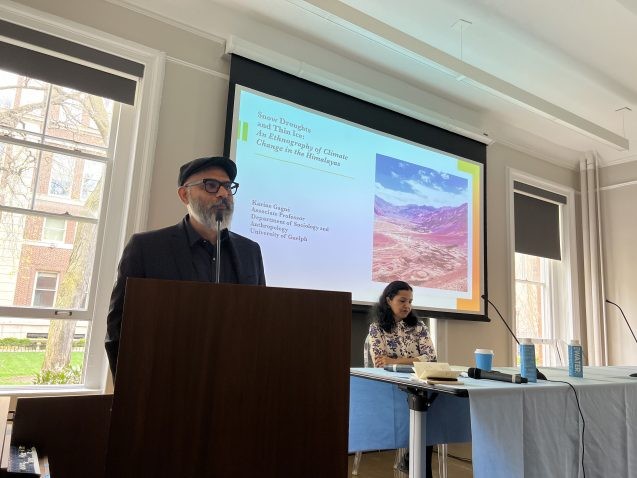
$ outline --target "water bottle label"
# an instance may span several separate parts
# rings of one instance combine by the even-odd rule
[[[582,347],[574,345],[569,345],[568,349],[569,355],[569,376],[576,377],[583,377]]]
[[[535,348],[533,344],[521,344],[520,347],[521,372],[521,376],[527,378],[529,382],[537,382],[537,372],[535,358]]]

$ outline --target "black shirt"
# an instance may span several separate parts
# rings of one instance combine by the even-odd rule
[[[211,243],[199,235],[199,234],[192,226],[188,218],[185,222],[185,229],[192,256],[193,265],[195,269],[198,281],[205,282],[215,282],[216,276],[216,260],[217,256],[216,247],[216,243]],[[236,268],[233,258],[230,241],[228,239],[228,229],[221,230],[221,242],[220,240],[221,251],[220,283],[238,283]]]

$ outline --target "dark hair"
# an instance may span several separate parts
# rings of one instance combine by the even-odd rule
[[[396,325],[392,311],[386,299],[392,300],[402,290],[413,291],[412,287],[407,283],[403,281],[393,281],[387,285],[380,296],[378,301],[373,307],[370,314],[372,322],[376,322],[386,332],[391,332]],[[416,326],[418,318],[411,310],[409,314],[404,320],[405,324],[409,326]]]

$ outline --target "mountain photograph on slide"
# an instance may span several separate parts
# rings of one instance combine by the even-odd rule
[[[469,186],[466,178],[383,155],[376,154],[372,275],[372,281],[385,283],[395,280],[405,280],[413,286],[452,291],[466,291],[468,287],[468,218]]]

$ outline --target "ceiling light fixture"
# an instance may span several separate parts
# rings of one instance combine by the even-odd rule
[[[628,112],[632,112],[632,111],[631,107],[625,106],[614,111],[623,113],[622,114],[622,133],[625,138],[626,136],[625,123],[626,113]]]
[[[459,56],[460,60],[464,61],[463,56],[463,32],[469,28],[472,24],[472,22],[468,20],[463,19],[459,19],[451,25],[451,29],[454,30],[459,31],[460,39],[460,54]]]

